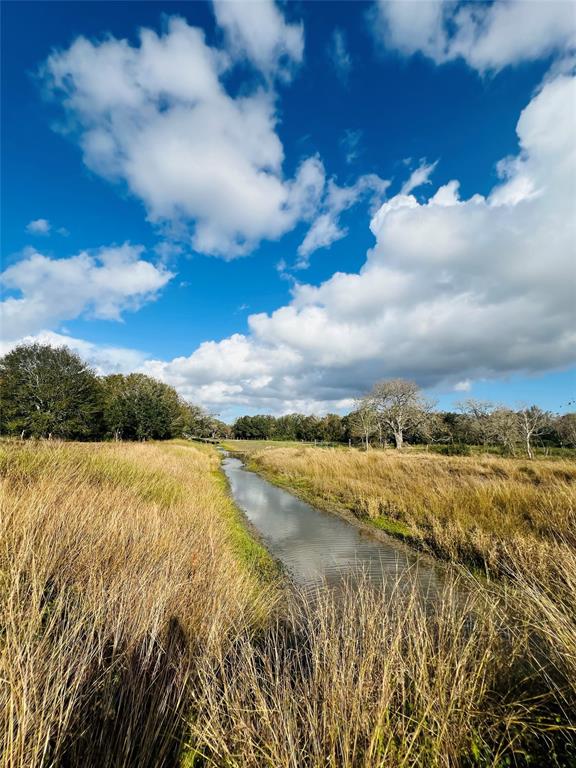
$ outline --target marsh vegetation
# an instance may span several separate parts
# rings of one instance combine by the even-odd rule
[[[254,449],[240,446],[240,450],[247,452],[252,466],[274,481],[299,493],[316,505],[350,511],[359,518],[443,559],[482,570],[492,576],[502,576],[524,565],[529,572],[545,578],[566,546],[575,547],[576,481],[576,463],[572,460],[528,460],[481,455],[468,457],[442,456],[424,452],[367,451],[291,446],[276,447],[271,444]]]
[[[390,586],[384,592],[365,583],[338,594],[318,593],[313,600],[283,590],[267,552],[249,536],[227,493],[214,448],[187,444],[70,444],[65,443],[2,443],[1,624],[0,648],[2,763],[7,768],[46,766],[308,766],[438,766],[571,765],[574,759],[574,713],[576,705],[575,549],[570,517],[554,542],[554,566],[546,572],[519,567],[509,584],[474,580],[465,574],[450,576],[434,602],[423,600],[420,591]],[[568,478],[553,474],[563,466],[554,462],[541,482],[568,484]],[[356,460],[355,452],[322,452],[322,462],[341,455]],[[307,455],[317,468],[320,457]]]

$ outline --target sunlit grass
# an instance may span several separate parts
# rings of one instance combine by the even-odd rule
[[[176,755],[194,659],[216,634],[222,642],[232,631],[262,623],[271,602],[256,572],[258,564],[272,564],[265,551],[242,531],[224,486],[215,475],[219,463],[215,452],[192,447],[127,444],[41,445],[2,445],[3,488],[0,555],[1,587],[0,623],[3,628],[0,648],[2,765],[28,767],[60,764],[65,759],[72,765],[159,765]]]
[[[1,444],[0,467],[3,481],[0,526],[0,763],[3,768],[218,766],[222,768],[394,768],[402,766],[570,766],[574,758],[573,714],[576,709],[576,563],[569,529],[554,544],[554,561],[546,571],[529,572],[530,551],[522,549],[514,562],[513,585],[506,588],[451,575],[434,600],[424,600],[417,585],[405,580],[382,591],[365,583],[342,594],[288,595],[277,588],[273,561],[245,528],[243,518],[231,502],[214,448],[176,442],[165,444]]]
[[[448,560],[501,573],[520,558],[520,553],[531,552],[531,569],[545,568],[558,540],[572,530],[576,512],[576,462],[564,460],[542,460],[530,461],[487,456],[463,457],[446,457],[422,453],[398,454],[392,451],[347,451],[308,447],[291,448],[285,447],[256,451],[250,454],[251,465],[284,486],[295,489],[314,503],[346,509],[386,531],[399,536]]]

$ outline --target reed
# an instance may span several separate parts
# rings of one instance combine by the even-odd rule
[[[1,754],[5,768],[66,765],[81,766],[172,766],[179,751],[183,715],[188,707],[188,685],[195,658],[214,633],[223,638],[237,626],[251,626],[267,614],[267,594],[242,556],[258,546],[243,542],[225,487],[214,476],[219,464],[214,451],[177,446],[110,444],[72,445],[41,443],[34,445],[3,444],[1,462],[3,481],[0,548],[0,604]]]
[[[193,697],[197,717],[190,722],[191,743],[204,765],[237,768],[382,768],[454,766],[571,766],[576,758],[574,730],[575,690],[541,652],[542,631],[520,617],[516,594],[493,593],[466,577],[448,580],[438,595],[429,601],[419,592],[416,581],[410,590],[403,581],[382,592],[365,583],[335,594],[327,592],[294,601],[263,635],[241,635],[233,645],[202,658]],[[546,607],[540,616],[553,634],[556,624]]]
[[[174,444],[14,444],[0,444],[0,470],[3,478],[0,529],[0,763],[3,768],[221,767],[264,768],[394,768],[401,766],[570,766],[575,761],[576,659],[576,568],[572,532],[555,542],[557,560],[545,577],[516,558],[510,586],[448,574],[440,593],[428,599],[410,579],[376,590],[366,582],[342,591],[290,596],[280,592],[268,554],[250,538],[229,498],[214,448]]]

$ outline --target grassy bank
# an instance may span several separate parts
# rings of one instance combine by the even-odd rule
[[[3,482],[0,563],[1,580],[0,649],[2,761],[3,767],[172,765],[178,752],[184,714],[189,712],[189,686],[195,660],[215,635],[223,640],[239,630],[261,623],[270,608],[259,576],[272,565],[267,553],[249,537],[218,473],[218,457],[212,449],[157,444],[4,444],[0,445]]]
[[[560,542],[570,538],[570,546],[576,546],[576,539],[571,539],[576,512],[576,462],[563,460],[542,460],[530,461],[497,457],[447,457],[421,453],[398,454],[393,451],[347,451],[306,447],[294,448],[268,448],[249,453],[251,465],[277,483],[295,490],[317,505],[348,510],[372,525],[445,559],[485,570],[493,574],[501,574],[517,567],[520,562],[528,561],[531,573],[546,572]]]
[[[450,578],[435,603],[424,602],[418,590],[390,586],[385,594],[365,584],[337,600],[329,594],[278,601],[267,553],[251,539],[229,498],[214,448],[184,444],[7,444],[0,444],[0,466],[3,482],[0,528],[0,764],[5,768],[158,768],[219,766],[225,768],[398,768],[405,766],[571,766],[574,760],[573,714],[576,709],[576,559],[570,545],[546,581],[525,575],[522,588],[504,591],[470,583],[464,590]]]

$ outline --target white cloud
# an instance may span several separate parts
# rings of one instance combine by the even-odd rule
[[[472,383],[470,379],[465,379],[455,383],[453,389],[456,392],[469,392],[472,388]]]
[[[345,154],[345,160],[347,164],[351,164],[359,157],[361,150],[362,131],[360,130],[347,129],[341,137],[340,144]]]
[[[142,258],[143,247],[124,244],[123,246],[101,248],[94,253],[82,252],[69,258],[53,259],[29,248],[22,259],[9,267],[0,276],[0,280],[7,289],[21,295],[7,297],[0,305],[4,340],[10,340],[56,328],[64,321],[86,314],[94,318],[120,320],[123,312],[136,309],[155,298],[159,290],[174,276],[162,266],[156,266]]]
[[[337,27],[333,33],[329,43],[328,52],[329,57],[335,69],[338,76],[344,84],[347,84],[352,67],[352,60],[348,50],[345,32]]]
[[[96,344],[64,334],[47,331],[43,331],[33,335],[27,335],[17,340],[0,342],[0,355],[4,355],[20,343],[38,343],[58,347],[66,346],[77,354],[100,374],[119,373],[130,373],[142,367],[145,363],[146,355],[140,351],[128,348]]]
[[[395,49],[408,56],[419,51],[439,64],[461,57],[472,67],[480,71],[497,71],[506,66],[551,55],[568,53],[576,48],[576,6],[569,0],[498,0],[492,3],[463,3],[440,0],[378,0],[376,33],[389,49]]]
[[[28,223],[26,227],[26,231],[32,234],[39,234],[43,235],[49,233],[51,228],[50,222],[46,219],[42,218],[38,218],[40,219],[33,220]]]
[[[171,236],[189,240],[198,251],[230,258],[249,252],[263,239],[276,239],[311,215],[324,183],[324,170],[318,158],[305,159],[292,180],[285,179],[282,172],[284,152],[276,131],[276,99],[270,88],[257,87],[232,99],[219,79],[231,65],[227,53],[207,45],[202,31],[187,24],[182,18],[171,17],[163,36],[143,28],[138,46],[110,37],[96,43],[79,36],[68,50],[52,53],[44,67],[44,78],[49,90],[60,98],[77,131],[86,166],[106,178],[126,183],[131,192],[145,203],[150,221],[167,228]],[[276,52],[278,38],[296,52],[291,26],[278,26],[280,15],[271,2],[242,3],[228,2],[214,6],[225,28],[254,32],[254,39],[230,33],[244,39],[253,57],[263,56],[265,64],[273,53],[264,53],[267,45]],[[271,23],[275,30],[273,38],[266,37]]]
[[[337,212],[332,211],[320,215],[316,218],[299,247],[298,252],[301,257],[297,263],[298,268],[306,268],[309,264],[309,256],[315,251],[319,249],[328,247],[333,243],[346,236],[347,230],[341,227],[338,221]]]
[[[267,75],[279,74],[284,77],[288,77],[291,71],[291,65],[302,62],[304,46],[303,24],[288,24],[272,0],[213,0],[213,7],[217,22],[225,32],[229,50],[238,57],[246,57]]]
[[[576,79],[562,76],[546,83],[521,114],[517,126],[520,149],[516,156],[499,165],[502,178],[487,197],[478,195],[462,200],[455,180],[433,192],[428,201],[420,204],[413,195],[398,195],[384,203],[371,222],[375,243],[359,273],[337,273],[320,285],[295,285],[292,302],[272,313],[249,316],[250,333],[204,344],[188,357],[146,363],[147,370],[178,386],[184,394],[214,407],[281,411],[295,407],[306,409],[333,408],[370,387],[376,379],[393,375],[415,378],[424,386],[446,385],[464,392],[468,381],[519,373],[536,373],[572,364],[576,359],[574,256],[576,237],[573,182],[576,172],[576,156],[571,105],[576,98]]]
[[[420,165],[412,172],[408,180],[402,186],[400,194],[403,195],[408,195],[415,189],[423,185],[430,183],[430,177],[436,167],[438,161],[437,161],[428,165],[424,159],[420,161]]]
[[[341,213],[350,208],[368,195],[371,199],[372,206],[379,205],[390,183],[374,174],[368,174],[359,177],[353,185],[346,187],[338,186],[332,178],[328,183],[326,193],[321,208],[321,212],[314,220],[298,250],[299,259],[295,267],[300,269],[308,267],[310,254],[319,249],[328,247],[334,242],[346,236],[348,230],[341,226],[339,220]]]

